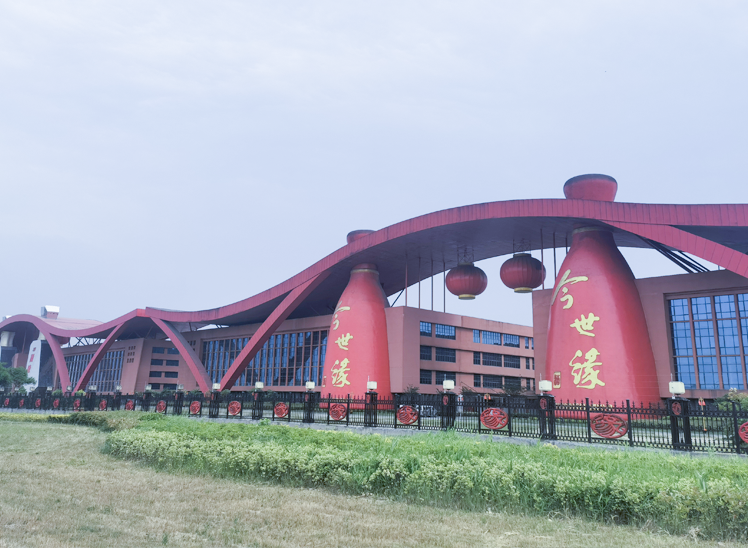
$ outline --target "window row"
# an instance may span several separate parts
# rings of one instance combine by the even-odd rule
[[[149,383],[151,386],[151,390],[177,390],[177,384],[171,384],[167,383],[163,384],[157,383]]]
[[[172,355],[178,355],[179,353],[178,349],[174,348],[158,347],[153,347],[152,349],[152,353],[155,354],[164,354],[164,353]]]
[[[473,329],[473,342],[478,343],[519,348],[521,337],[518,335],[487,331]],[[531,346],[534,350],[534,342],[532,337],[522,337],[524,340],[525,348],[529,349]]]
[[[473,352],[473,364],[476,365],[492,366],[497,367],[504,367],[517,369],[521,369],[521,357],[518,356],[504,355],[494,353],[480,352]],[[527,363],[530,358],[525,358],[526,362]]]
[[[474,374],[474,387],[479,388],[497,389],[518,390],[524,389],[534,391],[535,389],[535,378],[530,378],[508,377],[496,375],[486,375]]]
[[[434,336],[443,339],[456,340],[456,330],[455,326],[440,324],[433,324],[429,322],[420,322],[420,335],[429,337]]]
[[[320,387],[323,383],[323,368],[328,334],[327,330],[279,334],[271,336],[250,362],[237,381],[234,386],[253,386],[257,381],[262,382],[267,386],[304,386],[307,381],[313,381]],[[247,343],[249,338],[238,338],[203,342],[202,359],[208,373],[214,383],[218,383]]]
[[[162,376],[165,378],[178,378],[178,372],[166,371],[152,371],[148,374],[150,378],[161,378]]]
[[[173,367],[179,366],[179,360],[171,360],[155,359],[151,359],[150,364],[152,366],[175,366]]]
[[[123,361],[125,350],[113,350],[106,353],[96,368],[88,383],[97,387],[97,392],[114,392],[117,385],[121,385],[121,378]],[[92,354],[80,354],[65,357],[66,365],[72,386],[76,385],[86,367],[94,355]]]
[[[431,385],[431,384],[442,385],[445,380],[450,380],[456,383],[456,373],[454,372],[435,371],[431,370],[426,370],[420,369],[420,384]],[[435,375],[435,382],[431,382],[434,377]]]
[[[456,350],[454,349],[426,346],[421,345],[420,350],[420,359],[430,361],[432,360],[440,362],[456,363]]]
[[[748,349],[748,294],[733,294],[729,295],[703,296],[668,300],[672,349],[673,369],[677,380],[682,381],[687,389],[708,389],[712,390],[736,388],[741,390],[745,388],[745,366]]]

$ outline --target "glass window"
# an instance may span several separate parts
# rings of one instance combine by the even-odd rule
[[[445,325],[441,324],[434,324],[434,330],[436,339],[437,338],[455,340],[456,338],[456,330],[454,326]]]
[[[149,378],[161,378],[162,376],[162,372],[160,371],[150,371],[149,376]]]
[[[432,324],[428,322],[425,322],[421,321],[420,324],[420,335],[422,336],[426,336],[431,337],[432,335]]]
[[[522,389],[522,379],[518,377],[505,377],[505,389]]]
[[[151,384],[151,389],[154,390],[160,390],[161,388],[161,384],[157,383],[148,383]]]
[[[501,333],[486,331],[482,331],[482,340],[484,344],[501,345]]]
[[[176,348],[168,348],[167,350],[167,354],[176,355],[180,354],[179,353],[179,350]]]
[[[719,382],[716,357],[708,356],[710,357],[706,357],[698,356],[699,379],[700,389],[720,389]]]
[[[501,367],[502,363],[501,355],[493,353],[483,353],[483,365],[488,366]]]
[[[164,361],[165,360],[159,359],[151,359],[150,365],[153,366],[162,366]]]
[[[691,329],[690,322],[680,322],[671,324],[671,331],[675,356],[691,356],[693,352],[691,337]]]
[[[474,374],[474,387],[481,387],[481,375],[477,374]]]
[[[481,353],[479,352],[473,352],[473,364],[476,365],[480,365],[481,363]]]
[[[712,319],[711,302],[711,297],[697,297],[691,299],[692,312],[694,320],[703,320]]]
[[[473,342],[476,343],[480,343],[480,330],[473,329]]]
[[[504,355],[504,367],[509,368],[521,369],[520,360],[520,356],[514,356]]]
[[[744,389],[743,370],[740,356],[722,356],[721,361],[723,388],[726,389],[734,388],[740,390]]]
[[[164,347],[153,347],[152,349],[152,353],[155,354],[164,354],[166,350]]]
[[[177,388],[177,384],[163,384],[163,390],[176,390]]]
[[[177,372],[168,371],[164,372],[164,377],[167,378],[178,378],[178,372]]]
[[[531,358],[527,357],[525,359],[525,365],[527,370],[530,370],[531,368],[530,363],[530,359]]]
[[[737,294],[738,303],[738,307],[741,318],[742,317],[748,316],[748,294]]]
[[[420,384],[425,384],[429,385],[432,384],[432,371],[430,370],[420,370]]]
[[[531,345],[531,349],[535,350],[534,349],[534,337],[532,338],[530,338]]]
[[[735,307],[735,295],[722,295],[720,296],[714,296],[716,316],[719,319],[736,318]]]
[[[699,356],[712,356],[716,355],[716,351],[713,324],[711,321],[698,321],[693,323],[694,329],[696,353]]]
[[[686,389],[696,389],[696,384],[694,362],[693,357],[675,357],[674,362],[676,379],[684,383]]]
[[[456,372],[450,372],[436,371],[436,380],[435,385],[442,385],[445,379],[446,380],[456,381]]]
[[[165,365],[168,366],[177,366],[179,365],[179,361],[177,360],[165,360]]]
[[[495,375],[483,375],[483,387],[488,388],[501,389],[503,386],[503,377]]]
[[[435,361],[443,362],[456,363],[456,349],[441,348],[437,347],[435,350]]]
[[[504,346],[519,348],[520,346],[519,336],[510,334],[504,334],[503,338],[504,340]]]
[[[720,352],[721,355],[736,355],[740,354],[740,345],[737,326],[737,320],[734,319],[730,320],[717,320]]]
[[[529,349],[529,337],[526,337],[524,338],[525,342],[525,349]]]
[[[420,348],[420,359],[423,360],[432,360],[432,347],[430,346],[425,346],[421,345]]]
[[[690,319],[689,315],[687,299],[674,299],[669,301],[670,305],[670,317],[671,321],[687,321]]]

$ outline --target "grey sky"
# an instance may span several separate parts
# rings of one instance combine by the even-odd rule
[[[0,185],[3,252],[0,314],[35,313],[43,303],[60,305],[64,316],[107,320],[137,307],[152,306],[190,310],[222,305],[255,294],[295,274],[343,244],[350,229],[383,227],[427,212],[471,203],[520,198],[562,197],[561,185],[570,176],[597,171],[619,180],[618,201],[674,203],[748,202],[746,185],[748,8],[744,2],[633,1],[545,2],[186,2],[0,1]],[[514,296],[497,278],[501,259],[481,263],[489,276],[489,290],[473,304],[449,298],[447,311],[530,324],[530,296]],[[677,272],[676,268],[653,252],[627,253],[637,277]]]

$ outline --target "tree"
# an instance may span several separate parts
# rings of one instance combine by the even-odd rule
[[[17,389],[26,384],[31,384],[37,381],[33,378],[28,376],[25,367],[7,368],[3,366],[0,369],[0,386],[4,387],[7,390]]]

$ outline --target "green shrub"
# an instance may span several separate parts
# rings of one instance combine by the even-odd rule
[[[51,415],[44,417],[50,422],[65,424],[72,424],[95,427],[107,432],[134,428],[141,421],[155,420],[151,417],[155,417],[164,418],[160,415],[149,413],[125,411],[103,412],[78,412],[66,415]]]
[[[18,413],[0,412],[0,421],[27,422],[47,422],[47,415],[24,413]]]
[[[549,445],[532,447],[484,442],[450,433],[397,438],[274,426],[249,426],[238,423],[222,424],[163,417],[159,420],[140,420],[136,429],[116,431],[108,436],[106,450],[116,456],[143,461],[164,469],[182,470],[244,480],[264,480],[292,486],[321,487],[352,494],[372,493],[406,501],[484,511],[489,507],[543,514],[554,512],[578,515],[600,521],[637,524],[653,523],[673,533],[684,533],[697,526],[702,534],[717,538],[748,538],[748,509],[744,494],[748,485],[748,463],[739,458],[694,458],[657,452],[610,452],[593,449],[560,449]]]

